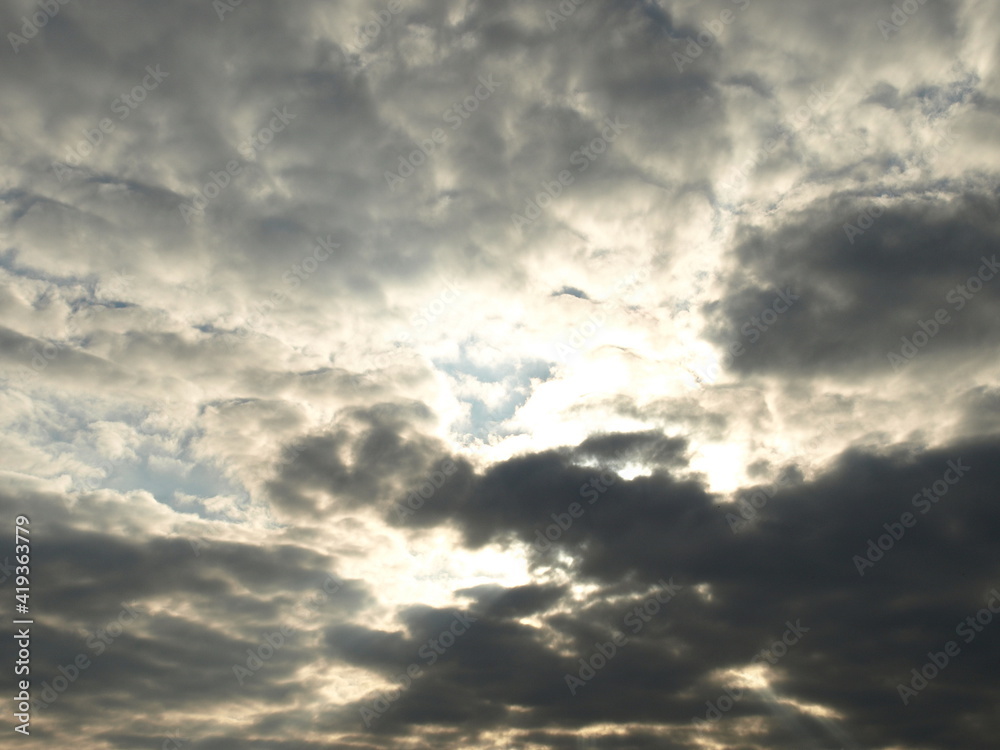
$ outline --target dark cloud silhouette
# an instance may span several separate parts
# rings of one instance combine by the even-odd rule
[[[903,200],[873,196],[867,200],[847,195],[806,209],[773,234],[748,229],[736,252],[743,272],[734,276],[721,313],[724,321],[715,328],[715,338],[720,344],[741,343],[745,349],[729,359],[733,368],[745,373],[830,374],[842,377],[904,369],[912,361],[942,368],[956,355],[993,343],[1000,311],[1000,286],[992,283],[999,273],[997,220],[1000,212],[995,200],[979,193],[959,193],[947,201],[907,196]],[[798,299],[769,314],[776,296],[788,288]],[[750,279],[768,280],[765,286]]]

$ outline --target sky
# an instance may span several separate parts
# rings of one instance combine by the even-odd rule
[[[0,10],[0,526],[0,583],[11,634],[0,661],[7,698],[1,746],[103,750],[584,750],[987,750],[1000,733],[1000,379],[1000,140],[1000,5],[989,0],[374,0],[95,0],[5,0]]]

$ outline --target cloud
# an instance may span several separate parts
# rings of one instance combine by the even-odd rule
[[[302,2],[298,4],[47,2],[0,7],[3,47],[0,203],[0,513],[31,518],[32,700],[52,703],[34,710],[30,730],[52,746],[193,748],[575,748],[985,748],[996,725],[991,593],[1000,583],[996,561],[996,304],[998,8],[980,0],[782,4],[765,0]],[[933,678],[919,673],[952,640],[959,648]],[[0,588],[14,592],[13,557],[0,561]]]

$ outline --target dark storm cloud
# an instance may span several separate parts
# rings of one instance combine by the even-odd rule
[[[990,745],[984,734],[950,719],[956,700],[979,727],[993,722],[990,705],[997,698],[990,671],[1000,654],[989,628],[966,646],[958,625],[984,607],[1000,579],[1000,563],[991,541],[1000,530],[1000,519],[993,502],[1000,446],[989,441],[927,451],[904,447],[881,454],[849,450],[825,473],[809,483],[794,478],[754,511],[752,527],[735,534],[725,515],[744,513],[736,504],[717,505],[694,483],[678,483],[665,474],[617,482],[553,544],[571,556],[575,580],[598,582],[601,592],[568,612],[544,616],[547,625],[574,645],[569,649],[583,658],[621,631],[631,640],[574,698],[565,688],[564,674],[577,674],[580,665],[541,648],[542,631],[499,624],[507,608],[472,609],[482,619],[431,680],[414,683],[378,731],[403,731],[406,724],[427,719],[415,706],[449,702],[439,721],[488,725],[498,720],[480,702],[496,701],[496,711],[531,694],[531,710],[520,726],[574,726],[587,719],[685,726],[734,682],[711,677],[714,670],[746,667],[792,625],[804,629],[800,644],[783,654],[771,685],[780,698],[827,707],[844,717],[835,724],[860,746],[888,746],[933,736],[940,742],[978,748]],[[579,486],[587,471],[571,465],[565,454],[550,453],[506,461],[483,475],[455,517],[472,545],[512,533],[525,542],[579,496]],[[786,706],[768,726],[769,747],[793,747],[805,737],[823,747],[841,747],[824,722]],[[381,669],[400,668],[419,642],[388,634],[352,635],[338,629],[334,638],[344,650],[361,643]],[[963,653],[909,705],[902,704],[896,683],[910,684],[910,670],[924,665],[927,651],[940,651],[950,639],[962,645]],[[665,576],[685,588],[666,608],[632,636],[627,615],[648,598],[647,587]],[[734,719],[743,716],[771,716],[777,706],[749,688],[718,727],[735,742]],[[471,682],[473,664],[491,675],[488,686]],[[532,655],[517,673],[499,665]],[[889,551],[870,553],[868,541],[880,539]],[[905,512],[915,524],[904,527],[899,521]],[[523,594],[512,590],[494,602]],[[461,702],[453,697],[460,688],[467,692]]]
[[[279,466],[278,477],[268,482],[267,489],[277,508],[295,515],[305,514],[320,517],[337,504],[352,507],[374,503],[394,491],[404,482],[411,482],[440,455],[441,446],[430,438],[410,430],[410,419],[426,418],[431,414],[421,402],[405,405],[387,404],[344,410],[340,422],[322,434],[312,435],[285,449],[285,459]],[[330,499],[322,506],[314,490]]]
[[[746,229],[735,252],[740,271],[734,274],[714,328],[714,340],[734,355],[725,359],[740,373],[768,373],[794,377],[826,373],[846,379],[857,374],[883,374],[903,368],[910,358],[944,367],[956,356],[971,354],[995,341],[1000,310],[1000,231],[997,224],[1000,211],[995,199],[979,193],[958,192],[951,200],[912,197],[904,200],[842,196],[806,208],[773,231]],[[786,290],[798,298],[789,303],[774,301]],[[862,231],[852,236],[845,228],[847,224]],[[898,363],[888,357],[890,352],[901,358]]]
[[[488,616],[499,618],[518,618],[546,610],[556,603],[565,593],[565,587],[532,585],[507,589],[494,585],[485,585],[457,591],[457,595],[475,598],[479,610]]]
[[[586,528],[593,524],[607,524],[607,534],[613,535],[627,531],[622,525],[623,519],[610,509],[621,485],[621,481],[602,471],[572,465],[564,453],[549,452],[515,458],[490,468],[472,490],[466,502],[458,512],[463,521],[463,529],[470,543],[478,546],[508,531],[513,523],[524,532],[552,524],[551,513],[567,513],[567,508],[572,502],[580,503],[593,520],[579,528]],[[636,488],[631,510],[656,516],[647,530],[656,526],[655,520],[666,521],[675,515],[698,511],[698,499],[706,497],[702,488],[693,483],[676,482],[667,476],[658,475],[660,482],[651,481],[647,491]],[[655,494],[659,492],[667,492],[675,501],[669,505],[661,504]],[[582,532],[571,529],[572,539]],[[624,571],[620,568],[610,575]]]
[[[292,544],[239,543],[193,536],[166,536],[155,531],[129,536],[82,528],[85,521],[97,521],[116,506],[98,501],[95,496],[79,499],[71,511],[60,495],[23,491],[12,493],[9,488],[0,495],[0,509],[10,515],[27,510],[32,522],[32,602],[34,617],[31,671],[38,734],[52,738],[98,714],[107,718],[101,729],[114,734],[120,708],[157,715],[165,709],[179,711],[243,701],[247,695],[287,701],[304,686],[272,682],[289,678],[314,658],[306,633],[320,624],[348,618],[371,601],[364,583],[338,579],[335,559]],[[232,668],[247,664],[247,648],[256,651],[284,627],[287,639],[253,676],[238,682]],[[4,669],[14,670],[10,652],[3,652]],[[67,687],[64,675],[74,677]]]
[[[1000,521],[993,502],[1000,446],[986,441],[927,451],[908,446],[885,452],[848,451],[820,477],[783,486],[755,512],[750,528],[734,533],[725,514],[743,512],[733,504],[717,505],[698,483],[676,480],[664,471],[626,481],[618,476],[553,545],[570,555],[575,583],[596,583],[597,592],[568,600],[566,586],[481,587],[455,592],[473,605],[454,609],[414,604],[398,613],[399,630],[385,631],[340,619],[364,602],[359,582],[350,582],[326,607],[325,643],[330,664],[353,664],[391,679],[414,662],[424,670],[371,727],[374,736],[410,733],[428,723],[446,727],[471,743],[479,733],[507,727],[560,748],[569,734],[589,722],[645,723],[675,747],[689,747],[689,724],[734,683],[712,675],[718,670],[743,668],[793,626],[805,631],[775,671],[771,686],[780,698],[824,706],[842,715],[835,725],[861,746],[886,746],[931,737],[953,746],[987,748],[980,732],[950,720],[956,700],[975,726],[989,727],[996,698],[991,671],[1000,654],[988,627],[907,707],[901,703],[896,686],[955,635],[955,627],[986,605],[989,591],[1000,584],[1000,561],[992,550]],[[122,599],[133,598],[142,615],[48,711],[68,722],[126,690],[134,707],[148,701],[181,709],[196,702],[225,706],[243,696],[289,701],[308,687],[292,678],[317,655],[301,641],[290,641],[242,687],[231,676],[257,637],[278,628],[296,596],[320,585],[333,561],[313,552],[285,545],[255,546],[209,540],[205,550],[184,538],[125,541],[72,528],[57,496],[35,496],[31,503],[50,540],[38,546],[39,580],[70,581],[73,569],[94,571],[93,584],[47,584],[45,599],[60,602],[64,625],[41,628],[37,665],[45,676],[87,649],[74,628],[91,630],[117,615]],[[481,473],[451,518],[473,544],[516,538],[531,544],[535,531],[581,498],[581,486],[599,470],[572,465],[573,456],[607,455],[613,446],[657,445],[653,435],[641,434],[594,437],[575,449],[509,459]],[[770,747],[798,747],[805,737],[823,747],[840,747],[824,722],[786,705],[765,726]],[[776,708],[764,695],[748,689],[718,723],[718,731],[737,744],[739,716],[772,716]],[[629,641],[573,695],[564,679],[618,632]],[[375,692],[322,718],[330,729],[370,737],[358,711],[378,698]],[[861,576],[856,558],[908,512],[917,519]],[[466,631],[434,661],[420,650],[458,615],[471,619]],[[633,614],[652,600],[658,580],[679,586],[680,592],[646,618]],[[150,611],[164,596],[195,608],[199,617]],[[395,411],[382,420],[405,430]],[[540,619],[544,628],[522,622],[529,615]],[[552,554],[531,552],[541,564]]]
[[[586,439],[576,448],[575,453],[582,458],[594,458],[600,460],[626,461],[631,459],[644,465],[665,466],[683,464],[684,452],[687,447],[687,441],[681,438],[668,438],[654,431],[643,433],[622,433],[603,435],[594,435]]]
[[[745,490],[754,505],[717,503],[698,482],[675,478],[664,470],[627,481],[610,472],[600,486],[589,483],[603,471],[574,464],[574,460],[616,461],[622,451],[666,445],[669,464],[677,468],[684,441],[642,433],[593,436],[574,449],[515,457],[471,477],[438,505],[434,496],[413,518],[413,529],[450,515],[472,547],[515,539],[533,546],[547,527],[554,530],[545,551],[530,551],[537,564],[556,564],[550,546],[569,554],[574,581],[596,583],[599,592],[563,610],[565,589],[533,586],[505,591],[494,586],[455,592],[477,601],[468,612],[480,619],[424,678],[416,680],[378,721],[376,733],[396,733],[428,721],[490,729],[514,720],[506,709],[511,703],[533,707],[516,721],[521,728],[573,727],[595,715],[608,722],[661,722],[664,729],[685,727],[735,682],[711,676],[718,670],[745,668],[790,627],[804,628],[801,644],[783,654],[771,684],[779,698],[832,709],[842,717],[835,725],[862,746],[889,745],[931,735],[968,747],[986,747],[974,732],[950,721],[948,706],[960,697],[977,722],[987,722],[993,693],[988,666],[999,656],[988,630],[966,646],[955,628],[986,605],[990,590],[1000,584],[1000,559],[990,550],[1000,522],[992,501],[1000,448],[995,442],[968,443],[930,450],[908,445],[875,453],[859,449],[846,451],[826,472],[807,482],[792,466],[784,471],[790,479]],[[400,617],[408,634],[341,624],[327,633],[337,658],[376,670],[389,679],[415,660],[420,645],[440,629],[448,611],[417,607]],[[825,747],[840,747],[826,722],[786,705],[767,726],[771,747],[792,747],[805,736]],[[897,686],[951,639],[965,651],[909,705],[902,704]],[[578,674],[579,662],[620,631],[630,641],[575,697],[566,689],[565,674]],[[640,620],[628,617],[662,578],[682,586],[682,593],[632,634]],[[738,716],[771,716],[777,706],[749,688],[718,726],[735,741]],[[574,658],[557,655],[546,645],[551,631],[567,641]],[[531,615],[542,618],[546,629],[508,621]],[[591,504],[585,491],[595,485],[604,489]],[[578,502],[584,511],[570,520],[568,507]],[[487,685],[473,675],[491,674]],[[373,693],[355,711],[377,699]]]

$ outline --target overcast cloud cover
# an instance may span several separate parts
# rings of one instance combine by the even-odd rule
[[[15,615],[14,518],[30,518],[30,736],[7,704],[2,746],[102,750],[356,749],[987,750],[1000,738],[1000,279],[1000,6],[993,0],[376,0],[97,0],[6,0],[0,4],[0,388],[0,500],[3,612]],[[17,694],[16,641],[8,635],[0,662],[7,699]]]

